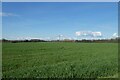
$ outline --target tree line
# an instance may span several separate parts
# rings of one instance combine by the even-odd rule
[[[26,40],[28,39],[24,40],[10,40],[4,39],[0,40],[0,42],[9,42],[13,43],[26,42],[83,42],[87,43],[91,42],[89,43],[93,42],[97,42],[95,43],[100,42],[98,43],[104,42],[108,42],[108,43],[112,42],[116,43],[120,41],[120,38],[116,38],[114,39],[104,39],[92,40],[88,40],[84,39],[80,40],[68,40],[70,39],[66,40],[67,39],[63,40],[52,40],[48,41],[46,40],[36,39]]]

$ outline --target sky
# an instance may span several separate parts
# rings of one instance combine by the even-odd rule
[[[0,14],[2,17],[2,24],[3,38],[10,39],[29,39],[33,38],[46,39],[58,39],[58,36],[61,36],[61,38],[73,39],[94,38],[110,38],[114,36],[117,36],[118,30],[118,3],[116,2],[3,2],[2,5],[2,12],[0,12]]]

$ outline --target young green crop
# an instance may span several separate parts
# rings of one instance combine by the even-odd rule
[[[3,61],[2,65],[3,71],[3,78],[29,78],[27,77],[32,78],[90,78],[111,77],[117,74],[118,70],[118,44],[116,43],[85,43],[59,42],[41,42],[35,43],[29,42],[27,43],[3,43],[3,52],[2,57]]]

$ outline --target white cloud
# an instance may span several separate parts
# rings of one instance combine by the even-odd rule
[[[118,36],[117,32],[116,34],[115,32],[112,36],[113,38],[117,38]]]
[[[92,32],[92,34],[94,37],[98,37],[102,36],[102,33],[100,32]]]
[[[28,40],[35,39],[39,39],[43,40],[43,38],[31,37],[18,37],[15,39],[19,40],[23,40],[27,39]]]
[[[76,32],[76,34],[75,32],[76,36],[80,36],[81,34],[81,32]]]
[[[101,32],[97,32],[87,31],[78,31],[74,34],[76,34],[76,36],[81,36],[88,37],[86,36],[91,37],[101,37],[102,35],[102,33]]]
[[[0,16],[18,16],[18,15],[11,13],[0,12]]]

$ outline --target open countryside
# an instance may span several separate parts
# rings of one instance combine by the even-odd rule
[[[33,79],[50,78],[67,78],[71,79],[76,78],[83,79],[90,78],[91,80],[95,79],[108,78],[118,78],[118,41],[120,37],[118,34],[118,2],[2,2],[2,12],[0,12],[0,16],[2,16],[2,38],[0,38],[0,42],[2,42],[2,79],[8,79],[35,78]]]

